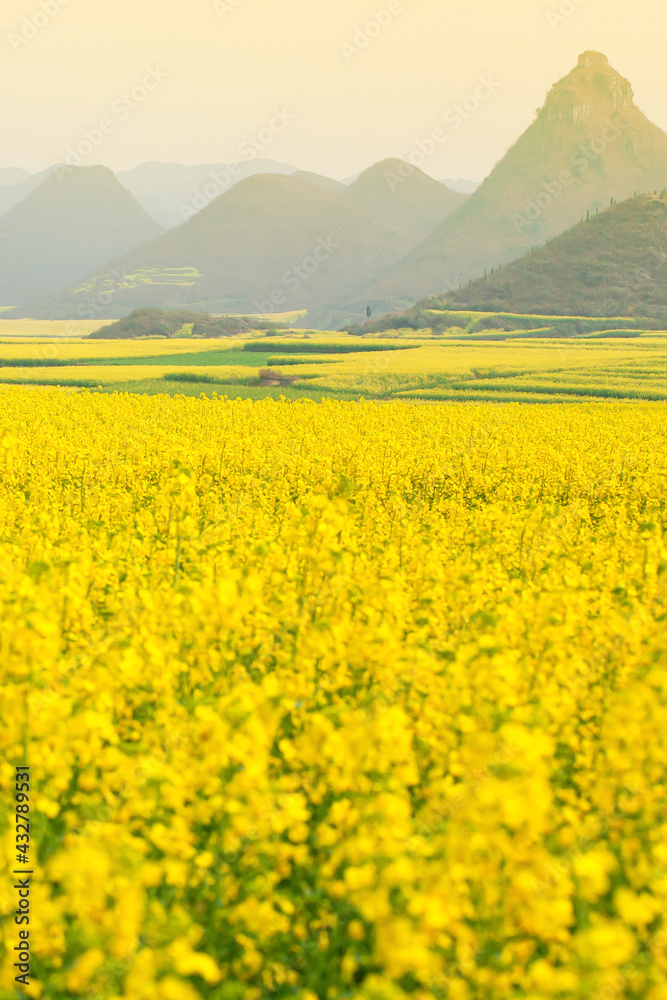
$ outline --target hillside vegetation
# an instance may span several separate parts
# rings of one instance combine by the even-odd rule
[[[523,258],[504,267],[492,275],[446,295],[431,305],[446,304],[448,308],[525,313],[538,313],[583,316],[632,316],[667,321],[667,196],[637,196],[581,223],[543,247],[535,249]]]
[[[115,323],[105,325],[89,335],[91,339],[132,339],[144,337],[161,337],[172,338],[180,334],[186,337],[216,338],[246,334],[258,329],[275,329],[279,324],[241,317],[220,316],[215,317],[205,313],[194,313],[181,310],[165,311],[157,309],[139,309]]]

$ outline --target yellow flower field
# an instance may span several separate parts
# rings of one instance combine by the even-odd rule
[[[350,336],[344,333],[305,331],[280,331],[271,336],[259,330],[246,337],[113,340],[62,338],[39,339],[20,336],[24,321],[5,321],[17,324],[14,338],[0,339],[0,384],[54,385],[137,393],[207,395],[233,387],[233,394],[255,399],[267,394],[277,400],[282,391],[260,386],[260,370],[270,365],[293,379],[284,393],[289,400],[333,398],[423,401],[573,402],[608,398],[667,402],[667,376],[664,361],[667,344],[667,331],[631,331],[629,336],[535,338],[503,332],[504,341],[481,341],[456,329],[435,335],[431,330],[391,331],[375,336]]]
[[[268,998],[379,1000],[667,1000],[667,405],[660,403],[574,403],[566,407],[239,400],[34,391],[13,386],[3,390],[0,423],[0,582],[2,849],[6,871],[15,865],[14,766],[31,764],[33,995],[55,1000],[262,1000]],[[15,894],[6,878],[0,885],[4,951],[0,999],[14,998]]]
[[[82,366],[70,365],[45,370],[52,383],[65,385],[82,380],[91,387],[106,385],[113,388],[114,383],[122,383],[148,379],[162,379],[166,376],[182,372],[184,368],[167,365],[89,365]],[[229,382],[239,378],[251,376],[257,372],[251,367],[237,366],[212,365],[205,368],[206,375]],[[14,378],[18,384],[44,384],[44,370],[27,367],[10,369],[11,375],[7,379]]]

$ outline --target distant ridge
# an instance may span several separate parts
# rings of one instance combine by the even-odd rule
[[[332,178],[314,172],[300,170],[290,175],[297,179],[308,181],[322,187],[335,192],[340,193],[344,191],[346,186],[345,184]]]
[[[0,218],[22,201],[34,190],[39,187],[56,168],[55,166],[33,175],[28,174],[16,181],[0,186]]]
[[[28,308],[30,315],[47,318],[69,318],[76,315],[81,301],[92,295],[100,299],[112,287],[114,293],[107,298],[99,318],[116,318],[136,308],[202,308],[212,312],[272,313],[327,305],[362,287],[404,256],[419,241],[416,236],[344,196],[304,180],[278,174],[249,177],[218,198],[188,222],[128,254],[120,256],[53,297]]]
[[[354,201],[393,223],[411,231],[422,238],[434,230],[436,226],[463,204],[466,199],[464,195],[452,191],[417,168],[402,160],[393,158],[380,162],[370,167],[344,190],[344,197]]]
[[[85,276],[93,268],[159,234],[161,230],[120,184],[111,171],[104,167],[73,167],[49,176],[0,220],[0,304],[21,306],[52,294],[66,285]]]
[[[255,160],[236,163],[215,163],[191,165],[150,161],[117,175],[120,182],[131,192],[142,207],[165,229],[174,228],[182,224],[217,198],[248,177],[264,173],[293,174],[297,168],[291,165],[258,156]]]
[[[473,193],[481,186],[481,182],[477,181],[472,181],[461,178],[455,179],[450,178],[440,181],[451,190],[461,193],[469,195]]]
[[[649,121],[635,105],[631,85],[611,67],[602,53],[584,52],[574,70],[553,87],[536,119],[467,202],[443,222],[425,241],[379,281],[368,287],[355,303],[370,302],[376,310],[404,305],[426,296],[452,290],[561,233],[589,211],[608,206],[612,197],[620,201],[638,192],[661,190],[667,183],[667,135]]]
[[[29,172],[20,168],[7,167],[0,169],[0,187],[5,187],[17,184],[22,181],[26,180],[31,176]]]

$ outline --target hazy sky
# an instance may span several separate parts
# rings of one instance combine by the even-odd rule
[[[667,131],[667,62],[664,57],[667,9],[662,0],[442,0],[206,0],[2,0],[0,11],[0,121],[2,128],[1,166],[21,166],[33,172],[65,158],[67,149],[95,139],[100,145],[84,161],[126,170],[142,161],[214,162],[248,158],[253,141],[263,155],[343,179],[388,155],[408,157],[439,126],[446,136],[422,165],[432,176],[481,179],[529,124],[551,84],[568,72],[584,49],[600,49],[633,84],[638,105]],[[442,119],[449,109],[467,100],[470,117]]]

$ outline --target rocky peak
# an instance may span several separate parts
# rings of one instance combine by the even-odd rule
[[[578,62],[578,67],[580,68],[589,69],[595,67],[608,67],[609,63],[608,58],[603,54],[593,50],[589,50],[580,55]]]
[[[572,72],[553,87],[548,96],[541,115],[545,121],[552,123],[558,121],[578,125],[591,117],[604,117],[623,108],[634,107],[634,95],[630,83],[613,68],[605,55],[592,50],[584,52],[579,58],[578,63]]]

